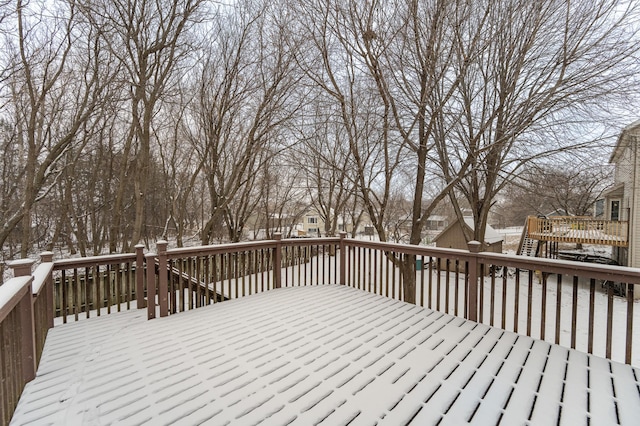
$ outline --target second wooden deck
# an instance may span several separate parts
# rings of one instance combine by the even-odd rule
[[[628,247],[628,222],[624,221],[617,221],[599,220],[581,217],[555,217],[543,218],[531,216],[527,219],[527,238],[552,242],[603,245],[622,247]]]

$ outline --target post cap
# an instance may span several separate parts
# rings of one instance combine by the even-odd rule
[[[478,253],[480,250],[482,244],[480,242],[473,240],[468,242],[468,248],[470,252],[474,253]]]
[[[54,253],[50,251],[45,251],[40,254],[41,261],[47,263],[52,262]]]
[[[31,275],[32,265],[36,262],[32,259],[27,258],[23,259],[14,260],[7,262],[7,266],[9,266],[13,271],[15,277],[22,276]]]

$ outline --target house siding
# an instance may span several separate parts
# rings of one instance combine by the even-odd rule
[[[638,137],[640,130],[640,125],[633,125],[626,128],[621,134],[611,160],[615,165],[614,179],[616,184],[624,183],[623,195],[620,201],[620,220],[627,220],[629,224],[629,245],[627,253],[620,253],[617,260],[622,263],[634,267],[640,267],[640,194],[636,194],[636,188],[640,188],[640,174],[638,170],[640,159],[638,155]],[[611,219],[611,201],[618,198],[610,197],[605,207],[606,217]]]
[[[638,172],[638,154],[637,139],[630,144],[630,151],[632,152],[633,164],[630,164],[630,172],[632,184],[629,189],[629,205],[630,209],[626,211],[631,213],[629,220],[630,238],[629,261],[629,266],[640,267],[640,231],[639,227],[640,209],[640,194],[637,193],[637,188],[640,188],[640,175]]]

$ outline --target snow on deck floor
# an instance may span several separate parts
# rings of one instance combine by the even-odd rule
[[[147,322],[145,310],[123,312],[56,327],[50,331],[36,379],[26,386],[11,424],[105,425],[172,424],[356,425],[449,424],[589,424],[636,424],[640,416],[640,370],[586,354],[344,286],[329,285],[278,289]]]

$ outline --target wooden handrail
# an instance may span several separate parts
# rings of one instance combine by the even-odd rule
[[[36,352],[33,313],[32,292],[31,288],[33,280],[32,275],[25,275],[11,278],[0,287],[0,334],[5,337],[3,343],[0,347],[0,359],[4,365],[0,370],[0,423],[8,424],[12,416],[25,384],[35,377],[37,357]]]

